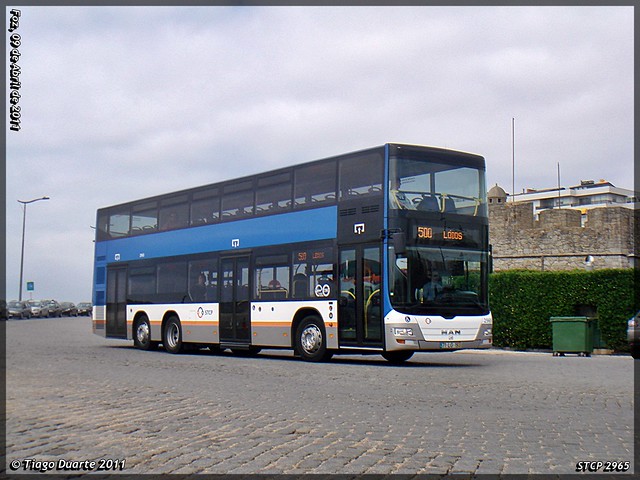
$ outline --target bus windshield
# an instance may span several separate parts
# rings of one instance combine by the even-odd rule
[[[395,257],[392,247],[389,252],[390,264],[390,273],[389,292],[392,305],[399,312],[415,314],[435,314],[447,316],[448,311],[471,314],[484,314],[488,312],[486,266],[487,254],[479,251],[438,247],[408,247],[405,256]]]
[[[436,211],[475,216],[486,215],[484,170],[467,166],[453,165],[441,162],[401,157],[391,157],[390,162],[390,208],[398,210]]]

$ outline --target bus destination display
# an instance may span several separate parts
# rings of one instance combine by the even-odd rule
[[[440,225],[413,224],[413,238],[416,244],[464,247],[476,247],[482,244],[482,228],[478,226],[473,226],[469,225],[452,227]]]

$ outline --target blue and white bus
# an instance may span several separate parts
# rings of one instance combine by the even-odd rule
[[[492,318],[488,304],[489,247],[484,158],[478,155],[433,147],[390,143],[377,147],[250,176],[98,209],[95,246],[93,332],[102,336],[132,340],[137,348],[148,350],[162,344],[166,352],[177,353],[187,348],[208,348],[213,351],[256,352],[262,349],[291,349],[305,361],[321,361],[342,353],[378,353],[391,362],[402,363],[418,352],[490,347],[492,343]]]

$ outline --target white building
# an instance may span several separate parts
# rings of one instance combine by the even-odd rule
[[[505,202],[523,203],[528,202],[533,203],[535,219],[541,211],[554,208],[569,208],[581,210],[584,215],[587,210],[600,207],[619,206],[632,209],[637,207],[638,198],[633,190],[620,188],[604,180],[596,182],[592,180],[582,181],[577,186],[542,189],[527,189],[521,193],[510,196],[502,189],[496,185],[489,192],[490,202],[498,203]]]

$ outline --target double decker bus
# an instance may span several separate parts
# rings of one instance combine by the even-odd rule
[[[151,350],[162,344],[167,352],[178,353],[187,348],[229,349],[240,354],[264,349],[293,349],[296,355],[307,361],[321,361],[342,353],[380,354],[392,363],[403,363],[416,352],[490,347],[492,343],[492,318],[488,304],[489,247],[484,158],[479,155],[432,147],[391,143],[368,149],[254,175],[103,208],[97,211],[93,297],[93,332],[102,336],[132,340],[137,348]]]

